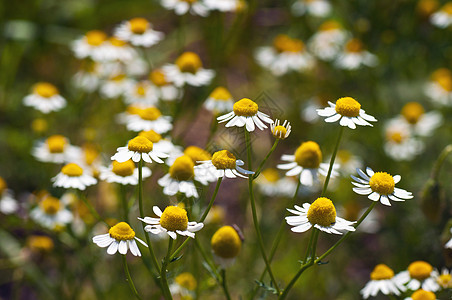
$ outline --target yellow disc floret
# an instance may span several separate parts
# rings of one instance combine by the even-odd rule
[[[397,144],[401,144],[405,139],[405,134],[400,131],[392,130],[386,134],[386,136],[388,140],[393,142]]]
[[[360,103],[354,99],[350,97],[344,97],[337,100],[335,109],[337,113],[343,116],[350,117],[357,117],[359,114],[361,107]]]
[[[134,18],[129,21],[129,26],[131,31],[135,34],[143,34],[150,26],[150,24],[146,19],[142,18]]]
[[[435,300],[437,299],[435,294],[433,292],[420,289],[419,289],[412,294],[411,297],[412,300]]]
[[[72,177],[80,177],[83,173],[83,169],[78,165],[74,163],[68,163],[70,164],[66,164],[62,169],[61,172],[66,175]]]
[[[152,143],[156,143],[160,141],[162,138],[162,136],[153,130],[148,130],[150,131],[141,131],[139,134],[139,136],[142,136],[146,138],[152,142]]]
[[[448,15],[452,15],[452,4],[451,2],[447,2],[441,9],[441,11],[442,11],[448,14]]]
[[[262,170],[262,174],[266,180],[272,183],[276,183],[279,179],[280,178],[277,169],[273,168],[268,168],[263,171]]]
[[[280,34],[274,39],[273,44],[274,48],[279,52],[300,52],[304,50],[304,44],[301,40],[295,39],[293,39],[288,36],[284,34]]]
[[[57,198],[51,196],[47,196],[39,204],[41,208],[46,214],[50,215],[54,215],[60,210],[61,206],[60,200]]]
[[[189,146],[184,150],[184,154],[188,156],[192,159],[195,164],[199,161],[207,161],[212,159],[212,158],[211,154],[203,149],[196,146]]]
[[[150,140],[145,137],[141,136],[137,136],[128,142],[128,148],[130,151],[134,151],[142,153],[149,153],[153,148],[153,144]]]
[[[142,109],[138,111],[138,115],[144,120],[153,121],[157,120],[161,115],[161,113],[159,109],[155,107],[147,107],[149,108]]]
[[[287,130],[284,126],[280,125],[274,128],[272,132],[273,136],[278,139],[285,139],[287,131]]]
[[[227,150],[220,150],[222,151],[215,152],[212,157],[212,164],[218,169],[235,169],[236,165],[236,158],[232,153]]]
[[[86,41],[89,45],[94,46],[100,46],[103,42],[107,40],[107,36],[103,31],[97,30],[93,30],[88,32],[87,32],[85,36],[86,37]]]
[[[192,179],[194,176],[194,163],[190,157],[186,155],[177,158],[171,166],[169,170],[169,173],[172,178],[180,181],[184,181]]]
[[[46,119],[42,118],[37,118],[32,121],[31,126],[32,130],[37,133],[41,133],[45,132],[48,128],[48,123]]]
[[[331,200],[324,197],[320,197],[315,200],[310,206],[308,210],[307,217],[309,221],[312,225],[316,224],[324,227],[328,227],[335,224],[336,220],[336,210]]]
[[[168,84],[168,82],[165,75],[161,69],[156,69],[149,74],[149,80],[154,84],[159,87],[164,86]]]
[[[216,255],[222,258],[234,258],[239,254],[241,247],[242,242],[237,232],[233,227],[229,226],[223,226],[214,233],[211,240],[211,245],[213,250]]]
[[[109,40],[110,44],[116,47],[122,47],[126,45],[127,43],[128,42],[119,39],[115,37],[110,37]]]
[[[46,142],[48,149],[50,153],[61,153],[64,151],[65,147],[67,144],[67,140],[64,136],[60,135],[54,135],[47,138]]]
[[[54,244],[52,239],[47,236],[35,235],[28,237],[26,243],[28,247],[29,248],[33,251],[40,252],[47,252],[51,251],[54,247]]]
[[[33,92],[38,95],[44,98],[49,98],[59,94],[59,92],[57,88],[52,84],[45,82],[38,82],[40,83],[36,83],[33,87]]]
[[[160,218],[160,225],[164,228],[169,231],[174,231],[179,230],[184,231],[187,229],[188,223],[187,211],[185,209],[175,206],[167,206],[163,212]]]
[[[312,141],[302,143],[295,152],[295,162],[300,166],[304,168],[313,169],[318,168],[322,160],[322,153],[318,144]]]
[[[415,261],[408,266],[408,270],[411,278],[413,278],[421,281],[426,279],[430,277],[431,272],[433,271],[433,267],[428,263],[424,261]]]
[[[128,176],[133,175],[135,168],[135,163],[130,159],[126,161],[121,163],[122,162],[113,161],[112,164],[112,172],[119,176],[125,177]]]
[[[244,98],[234,103],[233,108],[235,115],[248,117],[255,116],[258,111],[258,105],[253,101],[247,98]]]
[[[146,94],[146,84],[143,83],[142,82],[138,83],[135,87],[135,91],[136,95],[140,96],[141,97],[145,96]]]
[[[345,48],[347,52],[352,53],[358,53],[362,51],[363,51],[363,45],[361,41],[359,39],[353,38],[346,43]]]
[[[389,195],[393,193],[394,192],[395,184],[393,177],[389,174],[385,172],[375,172],[373,176],[369,179],[369,184],[373,192],[375,192],[381,195]]]
[[[394,277],[394,271],[386,265],[384,264],[378,264],[371,273],[370,276],[371,280],[385,280],[390,279]]]
[[[177,58],[175,63],[179,68],[180,71],[186,73],[191,73],[195,74],[201,67],[202,69],[202,63],[200,58],[196,53],[192,52],[186,52]]]
[[[324,31],[337,30],[342,28],[341,24],[336,21],[332,20],[330,20],[321,24],[319,31]]]
[[[406,104],[402,108],[401,112],[402,116],[411,124],[416,124],[425,112],[425,111],[422,105],[417,102],[410,102]]]
[[[7,185],[5,181],[1,176],[0,178],[0,196],[1,198],[1,194],[7,189]]]
[[[186,289],[191,291],[195,290],[197,285],[197,281],[196,280],[192,274],[188,272],[184,272],[175,277],[175,282],[180,286]]]
[[[437,282],[441,287],[446,288],[451,288],[452,286],[452,275],[447,273],[446,274],[442,274],[437,278]]]
[[[109,229],[109,233],[111,237],[119,241],[124,240],[130,240],[134,238],[135,237],[135,233],[128,223],[124,222],[120,222],[115,225]]]
[[[232,95],[230,93],[225,87],[220,86],[220,87],[215,88],[212,92],[209,97],[214,99],[218,101],[226,101],[232,99]]]

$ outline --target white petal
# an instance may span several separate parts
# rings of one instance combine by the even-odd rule
[[[119,243],[118,250],[120,254],[126,254],[127,252],[127,242],[125,240],[121,240]]]
[[[119,243],[115,240],[107,249],[107,253],[111,255],[115,254],[116,253],[118,249]]]

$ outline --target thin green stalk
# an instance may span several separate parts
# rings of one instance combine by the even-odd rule
[[[217,267],[215,265],[209,258],[198,240],[199,239],[195,239],[195,244],[202,257],[211,269],[213,271],[215,279],[218,283],[219,284],[221,284],[221,277],[218,273]]]
[[[316,252],[318,237],[320,233],[320,230],[313,228],[314,233],[314,237],[312,245],[311,260],[311,261],[313,264],[316,256]]]
[[[130,288],[133,292],[135,296],[138,300],[140,300],[142,299],[139,295],[137,290],[136,289],[129,271],[126,259],[126,255],[121,255],[122,257],[123,265],[125,273],[126,274],[128,283]]]
[[[119,184],[120,191],[120,195],[123,208],[123,218],[125,222],[129,223],[129,216],[128,218],[129,212],[129,208],[127,200],[126,192],[126,186],[122,184]]]
[[[80,191],[79,196],[80,194],[80,197],[91,213],[99,222],[103,222],[107,227],[110,227],[108,223],[104,221],[104,220],[97,212],[91,204],[87,199],[85,194],[84,193]]]
[[[340,126],[340,130],[339,134],[333,153],[331,157],[329,168],[326,179],[325,180],[321,196],[324,196],[330,179],[334,164],[334,163],[337,153],[341,139],[343,134],[344,128],[344,126]]]
[[[222,281],[222,285],[225,296],[227,300],[231,300],[231,298],[228,289],[226,279],[226,270],[224,269],[221,270]]]
[[[272,153],[273,153],[277,146],[280,139],[275,139],[275,141],[272,147],[267,155],[261,163],[258,168],[253,177],[253,179],[256,179],[259,175],[262,168]]]
[[[164,295],[165,299],[172,299],[172,296],[170,292],[167,277],[167,267],[170,261],[170,256],[173,244],[173,240],[170,236],[169,240],[167,253],[163,261],[161,271],[161,276],[162,288],[164,292]]]
[[[305,270],[312,266],[313,264],[313,262],[312,261],[307,264],[302,265],[300,269],[294,277],[289,283],[287,287],[285,288],[283,292],[278,299],[281,300],[286,298],[288,294],[288,293],[292,287]]]
[[[448,145],[443,149],[434,165],[433,170],[432,168],[432,173],[431,177],[435,182],[438,181],[439,173],[444,161],[451,152],[452,154],[452,145]]]
[[[255,227],[256,235],[258,240],[261,253],[265,263],[272,282],[279,296],[280,291],[277,283],[274,276],[269,262],[266,255],[265,251],[265,247],[263,242],[257,217],[255,201],[253,187],[253,178],[251,174],[249,177],[249,189],[251,206],[254,226]],[[245,135],[247,151],[248,163],[249,168],[251,169],[251,147],[249,133],[245,127]]]
[[[314,238],[315,232],[315,230],[312,230],[310,236],[307,248],[306,249],[305,255],[303,260],[303,264],[306,264],[310,253],[311,253],[311,250]]]

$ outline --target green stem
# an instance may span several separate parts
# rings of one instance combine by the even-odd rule
[[[123,217],[125,221],[125,222],[129,223],[129,216],[128,218],[129,213],[129,209],[127,201],[126,190],[126,186],[122,184],[119,184],[120,190],[120,195],[123,208]]]
[[[222,285],[225,296],[227,300],[231,300],[231,298],[228,289],[226,279],[226,270],[224,269],[221,270],[222,281]]]
[[[133,292],[136,298],[140,300],[141,300],[141,298],[138,293],[136,289],[129,271],[126,259],[126,255],[122,255],[122,258],[124,270],[127,277],[127,280],[130,288]]]
[[[221,282],[221,277],[218,273],[217,269],[214,263],[211,262],[206,253],[202,247],[200,243],[196,238],[195,240],[195,244],[202,257],[207,264],[211,269],[214,274],[214,278],[218,283],[219,285]]]
[[[91,213],[99,222],[103,222],[107,227],[110,227],[108,223],[104,221],[104,219],[99,215],[95,209],[87,199],[85,194],[82,192],[79,193],[80,197]]]
[[[163,261],[161,271],[161,276],[162,288],[164,292],[164,295],[165,299],[172,299],[172,296],[170,292],[168,283],[167,278],[167,267],[170,261],[170,256],[173,244],[173,240],[170,236],[169,241],[167,253]]]
[[[310,253],[311,253],[311,250],[314,237],[314,232],[316,231],[312,230],[310,236],[307,248],[306,249],[305,255],[304,257],[303,264],[306,264]]]
[[[329,168],[326,179],[325,180],[321,196],[324,196],[330,179],[334,164],[334,163],[337,153],[341,139],[343,134],[344,128],[344,126],[340,126],[340,130],[339,134],[333,153],[331,157]]]
[[[440,170],[444,162],[444,161],[451,152],[452,154],[452,145],[449,145],[445,147],[440,154],[432,170],[432,174],[431,176],[432,178],[435,182],[438,181]]]
[[[313,264],[312,260],[310,263],[302,265],[300,269],[294,277],[289,283],[287,287],[285,288],[283,292],[278,299],[280,300],[285,299],[288,293],[292,287],[305,270],[312,266]]]
[[[279,141],[279,139],[275,139],[275,141],[272,147],[267,155],[261,163],[258,168],[253,177],[253,179],[256,179],[259,175],[261,171],[262,168],[272,153],[273,153],[277,146]]]

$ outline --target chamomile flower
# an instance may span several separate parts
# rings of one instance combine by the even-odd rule
[[[88,32],[83,36],[73,42],[71,46],[73,51],[76,58],[81,59],[90,58],[95,61],[103,61],[103,50],[102,48],[107,39],[107,35],[102,31],[97,30],[93,30]]]
[[[370,296],[374,297],[380,292],[386,295],[398,295],[406,290],[405,286],[395,279],[394,275],[394,271],[385,264],[377,264],[373,270],[370,275],[371,279],[360,292],[365,300]]]
[[[146,247],[148,247],[146,243],[140,239],[136,237],[133,229],[125,222],[120,222],[110,228],[108,233],[94,236],[92,240],[98,246],[102,248],[108,247],[106,252],[111,255],[112,255],[118,252],[123,255],[127,255],[128,249],[135,256],[141,256],[141,253],[137,245],[136,241],[140,242],[140,243]]]
[[[146,131],[141,131],[138,135],[146,138],[152,142],[153,144],[153,149],[156,151],[168,154],[176,147],[168,138],[164,138],[159,134],[153,130],[150,130]]]
[[[278,119],[276,119],[274,123],[273,121],[270,126],[273,136],[277,139],[286,139],[289,135],[291,132],[291,128],[290,121],[289,123],[286,119],[282,125],[280,125],[280,120]]]
[[[215,75],[215,71],[203,68],[202,62],[200,58],[196,53],[192,52],[185,52],[176,59],[175,64],[168,64],[163,67],[163,71],[166,77],[178,87],[182,87],[186,84],[193,86],[199,86],[208,85],[211,81]]]
[[[318,144],[312,141],[308,141],[303,143],[298,147],[293,155],[282,155],[281,160],[288,162],[283,164],[278,164],[276,168],[283,170],[288,170],[285,176],[295,176],[300,175],[299,179],[302,185],[311,186],[319,182],[319,174],[325,176],[327,175],[329,164],[326,163],[322,163],[322,152]],[[336,170],[339,166],[335,163],[331,176],[337,176],[338,174]]]
[[[374,126],[370,122],[375,122],[377,121],[373,116],[366,114],[364,110],[361,108],[361,104],[353,98],[349,97],[344,97],[337,100],[335,104],[328,102],[330,106],[323,109],[318,109],[317,112],[321,117],[326,117],[325,122],[330,123],[339,121],[340,126],[346,126],[352,129],[356,129],[356,125],[365,126]]]
[[[255,173],[239,167],[244,165],[244,162],[241,160],[237,160],[233,154],[227,150],[222,150],[214,153],[211,160],[199,161],[200,165],[194,167],[201,170],[201,172],[205,172],[212,173],[218,178],[226,177],[229,178],[237,178],[235,177],[249,178],[245,175],[251,175]]]
[[[443,268],[440,274],[437,269],[433,269],[432,276],[439,285],[441,289],[448,289],[452,288],[452,275],[447,268]]]
[[[258,111],[258,104],[248,98],[244,98],[234,103],[232,112],[228,113],[217,118],[220,124],[227,121],[225,127],[241,127],[245,126],[247,131],[250,132],[254,131],[256,126],[261,130],[262,130],[268,127],[263,123],[271,124],[274,121],[266,114]]]
[[[215,88],[204,103],[204,107],[208,110],[212,112],[216,115],[223,113],[230,112],[233,108],[234,102],[233,98],[228,89],[224,87],[220,86]]]
[[[33,209],[30,213],[30,217],[37,223],[38,223],[44,227],[51,229],[54,229],[58,226],[64,226],[72,222],[73,218],[72,214],[59,199],[49,195],[47,195],[39,202],[38,206]]]
[[[138,54],[135,49],[131,46],[126,41],[119,39],[115,37],[110,37],[104,44],[102,48],[104,60],[109,61],[118,61],[126,63],[134,59]]]
[[[147,81],[140,81],[135,83],[126,89],[124,95],[124,102],[128,104],[132,104],[137,103],[149,106],[157,104],[158,100],[158,96],[153,86]]]
[[[80,70],[75,73],[72,79],[74,86],[84,91],[89,92],[93,92],[99,87],[101,80],[101,76],[99,70],[99,64],[95,62],[89,61],[91,62],[85,61]]]
[[[436,281],[432,276],[434,270],[432,266],[428,263],[424,261],[416,261],[411,263],[408,267],[406,271],[402,271],[397,275],[401,282],[403,282],[408,289],[413,290],[417,290],[422,288],[424,290],[434,292],[438,291],[440,288],[439,284]]]
[[[127,161],[131,159],[135,162],[139,162],[141,159],[146,162],[151,163],[153,160],[158,163],[163,163],[162,158],[166,158],[169,156],[165,153],[163,153],[153,149],[153,144],[150,140],[143,136],[137,136],[129,141],[127,147],[121,147],[117,148],[117,153],[111,157],[111,160],[115,160],[119,162],[123,162]]]
[[[373,67],[377,65],[378,61],[377,57],[364,49],[362,42],[358,39],[354,38],[346,42],[343,50],[337,58],[335,63],[337,67],[342,69],[351,70],[357,69],[363,66]]]
[[[264,67],[269,69],[275,76],[280,76],[292,71],[300,72],[312,69],[315,63],[314,59],[306,50],[304,43],[300,40],[291,38],[287,35],[281,34],[274,39],[272,47],[261,47],[256,53],[256,58],[259,64]]]
[[[66,106],[66,101],[59,93],[58,89],[52,84],[45,82],[38,82],[33,86],[32,93],[23,98],[23,104],[26,106],[32,107],[46,114],[51,112],[60,110]]]
[[[154,69],[149,75],[149,79],[154,88],[154,90],[158,98],[164,101],[173,101],[181,97],[183,92],[178,88],[171,82],[169,80],[165,74],[162,69]]]
[[[285,218],[287,223],[292,226],[291,231],[298,233],[304,232],[308,230],[312,227],[314,227],[324,232],[332,234],[342,234],[342,231],[355,231],[353,225],[357,222],[351,222],[336,216],[336,210],[331,200],[324,197],[319,197],[312,204],[304,203],[302,207],[295,205],[295,209],[286,209],[296,216],[289,216]]]
[[[434,13],[430,16],[430,22],[434,25],[440,28],[445,28],[451,25],[452,23],[452,2],[446,2],[441,9]]]
[[[176,195],[179,192],[185,194],[185,196],[189,198],[191,197],[198,198],[199,196],[195,185],[193,181],[195,176],[194,169],[194,164],[191,158],[185,155],[184,156],[178,157],[170,167],[168,174],[158,180],[158,184],[164,188],[163,193],[170,196]]]
[[[173,10],[177,15],[181,15],[185,14],[189,12],[193,15],[197,15],[205,17],[209,14],[209,8],[202,1],[198,0],[161,0],[161,5],[165,8],[169,10]]]
[[[345,175],[350,175],[355,173],[356,169],[361,168],[362,168],[363,162],[361,158],[357,156],[352,154],[350,151],[346,150],[339,150],[337,153],[336,159],[337,163],[341,166],[341,168],[340,172]]]
[[[204,223],[190,222],[188,221],[187,212],[186,210],[177,206],[167,206],[163,212],[156,206],[153,206],[153,211],[159,218],[146,217],[143,219],[139,218],[140,220],[149,225],[145,226],[145,230],[153,234],[159,234],[163,232],[167,233],[171,238],[175,239],[177,238],[177,234],[193,238],[195,237],[195,232],[199,231],[204,227]]]
[[[452,106],[452,74],[450,70],[445,68],[442,68],[437,70],[431,75],[431,79],[425,87],[424,91],[427,96],[434,102],[440,105]]]
[[[235,12],[240,6],[240,0],[204,0],[205,7],[206,6],[207,6],[209,10],[217,10],[223,12]]]
[[[197,285],[197,282],[195,278],[191,273],[187,272],[183,272],[175,277],[173,282],[169,287],[172,296],[178,295],[182,297],[179,299],[194,299],[194,293],[196,289]]]
[[[132,79],[128,78],[124,73],[119,73],[109,77],[107,80],[103,81],[100,88],[100,92],[102,96],[108,99],[112,99],[117,98],[121,96],[128,90],[130,90],[134,83]]]
[[[56,176],[52,178],[53,184],[54,187],[73,188],[81,190],[85,190],[87,186],[93,185],[97,183],[97,180],[89,174],[81,167],[75,163],[69,163],[62,167],[61,172],[56,175]]]
[[[27,237],[26,244],[27,248],[31,250],[32,252],[37,253],[50,253],[54,248],[54,244],[53,240],[49,237],[44,235],[32,235]]]
[[[408,161],[413,159],[423,151],[424,147],[424,143],[420,140],[412,135],[409,124],[403,120],[399,119],[393,119],[388,122],[385,126],[385,140],[384,149],[387,155],[391,157],[392,159],[400,161]]]
[[[261,193],[269,197],[282,196],[287,196],[285,197],[293,196],[296,189],[297,183],[295,179],[290,177],[285,177],[281,178],[278,173],[277,169],[272,168],[268,168],[263,170],[260,175],[256,180],[256,183]]]
[[[408,297],[403,300],[435,300],[437,299],[435,293],[421,289],[418,290],[412,293],[411,297]]]
[[[100,173],[99,178],[110,183],[118,183],[124,185],[130,184],[131,185],[137,185],[139,177],[139,170],[135,167],[135,163],[131,159],[121,163],[117,161],[113,161],[109,167],[100,167]],[[149,177],[152,173],[150,169],[144,166],[142,169],[142,179]]]
[[[395,185],[401,180],[401,176],[399,175],[392,176],[385,172],[374,172],[371,168],[367,167],[366,169],[366,173],[359,169],[357,171],[360,177],[351,176],[355,181],[351,183],[354,185],[353,191],[361,195],[368,195],[368,198],[373,201],[380,201],[383,205],[392,206],[389,200],[396,201],[404,201],[408,199],[412,199],[413,197],[412,193],[400,188],[396,188]]]
[[[161,32],[153,30],[152,24],[143,18],[134,18],[128,21],[125,21],[118,26],[115,30],[114,34],[117,38],[121,40],[126,41],[135,46],[149,47],[156,44],[164,38],[164,34]]]
[[[322,108],[326,106],[328,101],[324,98],[326,97],[319,96],[315,96],[308,99],[303,106],[300,115],[302,120],[308,123],[309,123],[313,124],[319,120],[319,115],[317,114],[317,110]]]
[[[328,0],[296,0],[291,7],[292,14],[295,16],[301,16],[305,14],[311,15],[317,17],[325,17],[329,15],[332,9],[331,5]]]
[[[4,214],[10,214],[14,213],[19,210],[19,205],[16,199],[14,199],[12,191],[8,189],[6,182],[1,176],[0,179],[0,212]]]
[[[349,35],[347,31],[343,29],[342,25],[336,21],[330,20],[325,22],[321,25],[319,29],[312,37],[309,41],[309,51],[319,58],[326,61],[330,61],[336,58],[345,43],[348,36]]]
[[[443,120],[441,114],[435,111],[427,112],[426,114],[424,107],[420,103],[416,102],[407,102],[403,107],[401,111],[401,118],[409,124],[413,134],[420,136],[430,136],[433,132],[436,129],[442,124]]]
[[[82,152],[80,148],[70,144],[68,139],[61,135],[52,135],[44,141],[37,142],[35,146],[32,150],[32,154],[37,160],[42,162],[61,163],[74,161],[78,161],[82,156]]]
[[[214,254],[214,258],[217,263],[224,269],[232,265],[240,252],[242,244],[242,241],[239,234],[237,232],[232,226],[223,226],[217,230],[214,234],[211,239],[211,246]]]
[[[158,108],[152,106],[140,109],[135,114],[131,115],[125,120],[127,129],[135,132],[152,130],[160,134],[166,133],[171,130],[173,126],[171,122],[172,118],[168,116],[163,116],[161,112]]]

